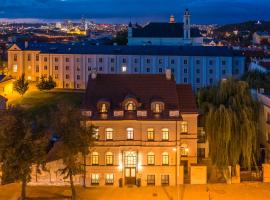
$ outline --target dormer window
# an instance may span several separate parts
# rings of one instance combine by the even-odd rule
[[[108,111],[108,110],[105,103],[104,102],[101,106],[101,113],[109,112]]]
[[[164,103],[162,102],[154,102],[151,104],[151,108],[152,112],[158,114],[163,112],[164,108]]]
[[[136,106],[134,102],[130,101],[129,100],[126,104],[126,109],[124,110],[131,111],[135,111],[136,110]]]
[[[110,105],[111,104],[107,101],[99,101],[97,105],[98,112],[101,113],[108,113]]]

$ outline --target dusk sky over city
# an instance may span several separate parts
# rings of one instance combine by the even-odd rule
[[[217,23],[221,24],[251,20],[270,20],[270,15],[269,11],[270,5],[270,0],[230,0],[232,1],[224,0],[152,0],[0,0],[0,18],[7,18],[16,19],[20,18],[52,20],[73,19],[79,19],[83,16],[87,18],[95,20],[99,22],[126,22],[130,20],[135,21],[144,22],[158,20],[167,20],[169,15],[173,13],[176,17],[176,20],[180,20],[184,8],[188,8],[191,10],[193,23]]]

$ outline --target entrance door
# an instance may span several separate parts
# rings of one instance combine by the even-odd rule
[[[125,152],[125,182],[127,185],[136,184],[136,173],[137,157],[137,153],[133,151],[129,151],[131,152]]]
[[[128,185],[135,185],[136,183],[136,168],[134,167],[129,167],[125,168],[125,183]]]

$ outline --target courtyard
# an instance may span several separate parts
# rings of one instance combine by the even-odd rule
[[[223,184],[191,185],[182,185],[178,187],[125,187],[121,188],[107,187],[96,187],[84,189],[81,187],[77,187],[77,200],[110,200],[119,199],[124,200],[128,199],[137,200],[188,200],[196,199],[201,200],[270,200],[270,184],[262,183],[242,183],[240,184],[233,184],[229,185]],[[27,198],[33,200],[63,200],[70,199],[70,191],[69,187],[43,186],[27,186]],[[12,185],[0,186],[0,200],[17,200],[19,196],[20,185],[16,184],[10,184]]]

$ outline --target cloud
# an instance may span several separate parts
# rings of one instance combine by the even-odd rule
[[[130,18],[137,21],[163,20],[168,20],[168,15],[173,14],[180,20],[184,9],[189,8],[192,13],[192,21],[196,23],[223,23],[253,19],[261,19],[270,20],[270,13],[268,9],[270,6],[270,0],[230,0],[232,1],[224,0],[0,0],[0,11],[1,9],[0,17],[19,18],[69,19],[77,19],[83,16],[90,18],[94,18],[98,20],[117,20],[127,22]]]

